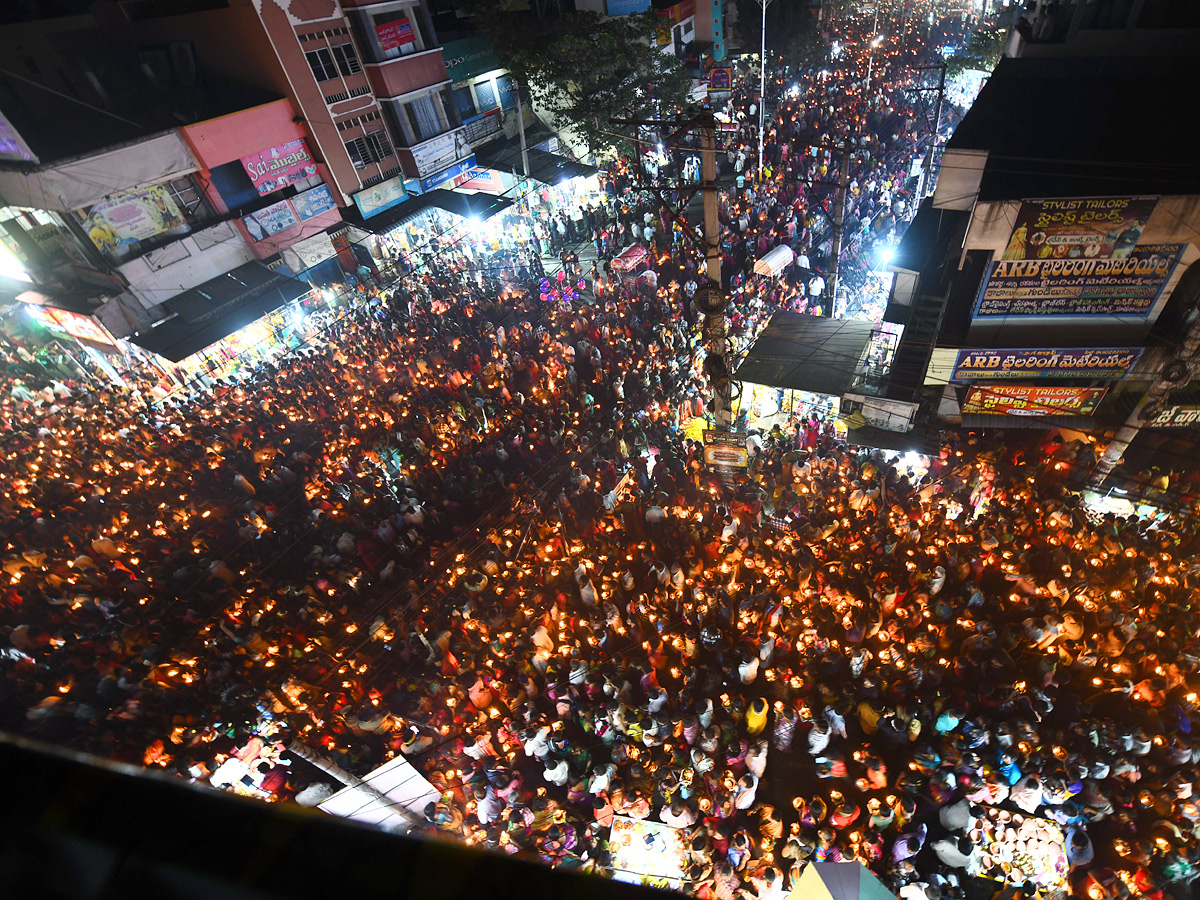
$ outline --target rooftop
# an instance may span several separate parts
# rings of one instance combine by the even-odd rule
[[[102,149],[134,141],[175,128],[260,105],[280,98],[259,88],[218,81],[199,71],[189,45],[142,47],[124,45],[96,27],[69,28],[40,35],[38,40],[25,46],[34,53],[24,57],[21,50],[6,54],[6,64],[0,68],[0,110],[43,164],[84,156]],[[9,52],[22,44],[10,36],[4,41]],[[78,18],[64,23],[80,23]]]
[[[949,141],[946,150],[983,150],[990,153],[980,187],[979,200],[997,200],[1033,197],[1140,194],[1186,195],[1200,193],[1200,168],[1194,153],[1190,120],[1180,105],[1181,91],[1194,80],[1195,62],[1189,57],[1166,56],[1149,58],[1054,58],[1002,60]]]

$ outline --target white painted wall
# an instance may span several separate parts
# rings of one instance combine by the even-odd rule
[[[255,259],[249,247],[229,222],[222,222],[116,267],[130,284],[129,292],[147,309],[151,309],[171,297]]]

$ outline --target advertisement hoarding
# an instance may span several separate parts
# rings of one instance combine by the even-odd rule
[[[1139,246],[1126,256],[1112,259],[1087,258],[1065,259],[1005,260],[993,263],[975,310],[975,317],[1064,315],[1073,316],[1102,316],[1117,315],[1144,317],[1149,314],[1187,246],[1183,244],[1153,244]]]
[[[90,209],[82,227],[100,251],[113,250],[186,225],[186,221],[166,186],[158,185],[138,190],[115,194]]]
[[[951,380],[958,382],[990,380],[1075,378],[1100,379],[1122,379],[1127,375],[1142,353],[1142,348],[1132,347],[1112,348],[1066,348],[1022,349],[1018,348],[964,349],[958,351]]]
[[[632,14],[637,14],[647,12],[651,6],[651,0],[607,0],[607,14],[613,17]]]
[[[1157,203],[1157,197],[1111,197],[1093,198],[1037,199],[1022,201],[1010,239],[1001,259],[1007,260],[1029,260],[1051,258],[1122,258],[1132,252]]]
[[[24,306],[31,317],[50,330],[66,333],[79,339],[114,347],[114,342],[103,327],[90,317],[59,309],[29,304]]]
[[[332,209],[336,206],[329,189],[327,185],[323,184],[298,194],[291,198],[292,207],[300,220],[308,220],[322,213]]]
[[[302,138],[240,158],[242,163],[252,183],[260,195],[264,195],[316,174],[315,163],[307,147],[306,141]]]
[[[465,128],[460,129],[438,136],[411,148],[411,152],[414,163],[421,178],[429,177],[472,153]]]
[[[1092,388],[1002,385],[990,385],[986,387],[976,386],[970,387],[962,406],[962,414],[995,414],[1019,416],[1092,415],[1106,392],[1108,388]]]
[[[288,201],[283,200],[243,217],[242,221],[253,240],[257,242],[281,232],[299,223]]]

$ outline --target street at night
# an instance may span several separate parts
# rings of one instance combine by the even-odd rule
[[[1162,117],[1200,24],[1159,4],[896,0],[892,2],[576,2],[497,5],[430,1],[100,3],[11,16],[0,78],[0,541],[0,740],[40,754],[83,754],[201,789],[363,822],[399,835],[717,900],[1020,900],[1187,900],[1194,890],[1200,820],[1200,647],[1196,437],[1200,281],[1193,274],[1200,174]],[[1123,91],[1153,98],[1154,137],[1115,145],[1095,112]],[[96,67],[94,94],[53,82],[47,58],[85,60],[105,39],[130,48],[127,74]],[[1055,80],[1091,80],[1100,96],[1013,122],[1004,114]],[[33,860],[11,862],[12,896],[34,896],[43,878]],[[113,84],[155,83],[142,110],[122,107]],[[597,57],[564,74],[561,56],[592,41]]]

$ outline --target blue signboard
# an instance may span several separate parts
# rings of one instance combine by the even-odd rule
[[[323,184],[298,194],[291,199],[293,208],[298,217],[302,220],[308,220],[323,212],[333,209],[336,205],[330,193],[328,186]]]
[[[651,5],[651,0],[607,0],[607,10],[609,16],[619,16],[633,14],[643,13],[649,10]]]
[[[476,166],[475,155],[471,156],[456,163],[452,166],[421,181],[421,191],[427,191],[454,179],[468,172]]]

